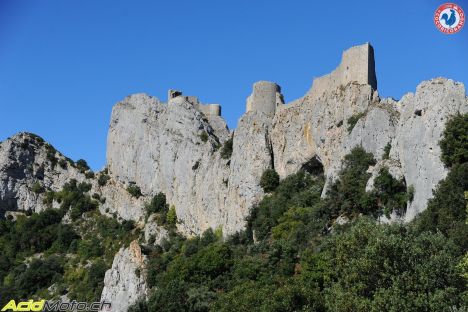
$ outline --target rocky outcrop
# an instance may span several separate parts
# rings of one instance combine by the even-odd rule
[[[30,133],[19,133],[8,139],[0,143],[0,212],[4,213],[7,211],[27,211],[38,212],[47,208],[47,205],[43,203],[44,192],[48,190],[59,191],[67,181],[74,179],[81,181],[85,180],[85,176],[76,168],[73,162],[57,151],[40,137]]]
[[[438,78],[423,82],[416,88],[416,92],[407,94],[397,103],[401,114],[390,154],[391,158],[399,161],[407,184],[414,186],[414,201],[409,205],[405,218],[406,222],[413,219],[418,213],[425,209],[428,199],[432,197],[432,191],[441,179],[445,178],[447,171],[440,159],[441,153],[439,142],[448,119],[456,114],[468,112],[468,102],[464,85],[444,78]]]
[[[133,241],[128,248],[121,248],[113,260],[112,268],[105,273],[104,286],[101,297],[101,302],[111,302],[111,311],[120,312],[127,311],[128,307],[140,299],[145,299],[147,292],[147,287],[145,275],[146,273],[146,256],[141,253],[141,249],[136,241]]]
[[[161,245],[164,241],[169,239],[169,232],[164,227],[160,226],[157,225],[156,219],[156,215],[152,214],[148,219],[146,223],[145,222],[144,233],[145,243],[151,245]]]
[[[107,166],[110,179],[104,187],[92,179],[87,179],[93,186],[92,190],[107,200],[99,206],[102,213],[115,214],[124,219],[143,222],[145,214],[144,205],[155,194],[163,191],[169,204],[175,206],[179,231],[186,235],[199,234],[209,228],[222,228],[225,236],[243,228],[248,211],[265,195],[258,182],[265,169],[274,168],[282,178],[301,169],[321,166],[327,178],[323,194],[325,197],[327,188],[338,176],[344,156],[356,146],[361,146],[376,157],[377,165],[369,170],[373,175],[367,186],[370,191],[378,169],[388,166],[391,173],[404,179],[407,185],[415,187],[414,200],[408,206],[405,220],[410,220],[424,208],[434,188],[447,172],[440,160],[439,141],[446,122],[453,114],[468,112],[468,105],[463,84],[440,78],[421,83],[414,93],[407,94],[400,101],[379,98],[375,76],[373,48],[368,44],[345,50],[340,65],[331,74],[315,79],[311,88],[303,97],[284,105],[279,85],[264,80],[255,84],[252,93],[247,99],[246,112],[240,119],[235,131],[229,131],[217,104],[203,104],[196,97],[183,95],[180,91],[169,90],[167,104],[145,94],[131,95],[114,106],[108,135]],[[71,177],[83,182],[87,178],[70,162],[46,143],[29,134],[22,133],[0,144],[0,209],[7,211],[44,210],[40,192],[31,191],[37,182],[47,190],[59,190]],[[232,156],[221,158],[223,146],[233,136]],[[140,187],[143,195],[138,198],[131,196],[127,189],[131,184]],[[383,161],[384,147],[391,144],[389,159]],[[62,169],[59,164],[64,162],[71,164]],[[154,232],[151,225],[147,225],[147,233]]]

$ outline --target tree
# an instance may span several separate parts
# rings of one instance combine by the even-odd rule
[[[265,170],[261,177],[260,184],[260,185],[266,193],[274,191],[278,186],[279,184],[279,176],[277,172],[273,169],[269,169]]]
[[[132,184],[127,187],[127,191],[131,194],[130,195],[136,198],[138,198],[142,196],[142,194],[141,190],[139,186],[135,185]]]
[[[84,159],[78,159],[80,160],[76,161],[76,164],[75,164],[78,170],[82,173],[84,173],[90,169],[90,168],[87,163]]]
[[[225,142],[221,151],[221,157],[224,159],[230,159],[233,151],[233,136],[226,141]]]
[[[468,113],[461,115],[459,114],[455,116],[446,123],[445,129],[443,133],[443,139],[439,142],[442,152],[441,158],[444,163],[448,168],[456,164],[460,164],[464,163],[468,161]]]

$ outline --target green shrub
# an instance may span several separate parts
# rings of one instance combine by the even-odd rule
[[[233,137],[232,137],[226,141],[225,142],[221,151],[221,156],[223,159],[227,159],[231,158],[233,150]]]
[[[149,312],[148,307],[148,305],[146,301],[142,299],[139,300],[133,304],[128,308],[128,312]]]
[[[443,133],[443,137],[439,144],[441,148],[442,152],[441,158],[444,164],[448,167],[450,167],[456,164],[460,164],[464,163],[468,161],[468,113],[460,116],[460,114],[455,116],[447,122],[445,129]]]
[[[207,132],[205,131],[204,131],[199,135],[199,139],[200,138],[202,142],[206,143],[207,142],[209,137]]]
[[[43,193],[45,190],[43,186],[41,185],[39,181],[36,181],[33,185],[31,189],[34,193],[39,194]]]
[[[57,151],[55,149],[52,145],[48,144],[45,144],[46,151],[46,155],[47,161],[48,159],[51,164],[52,168],[56,168],[55,167],[58,161],[58,159],[56,156]]]
[[[90,170],[85,173],[85,177],[88,179],[93,179],[95,176],[94,172]]]
[[[152,214],[155,213],[162,213],[166,214],[169,209],[168,205],[166,201],[166,197],[164,193],[160,192],[154,196],[153,197],[149,203],[145,205],[145,208],[147,217]]]
[[[101,173],[100,175],[99,173],[98,181],[98,185],[101,186],[101,187],[106,185],[108,180],[110,179],[110,176],[105,173]]]
[[[168,211],[166,217],[166,221],[169,226],[175,227],[176,225],[178,220],[177,217],[175,206],[172,205]]]
[[[131,185],[127,187],[127,191],[128,191],[130,195],[136,198],[138,198],[142,196],[141,190],[139,186],[135,185]]]
[[[76,161],[76,167],[81,173],[85,173],[86,171],[90,170],[90,168],[87,163],[84,159],[78,159],[80,160]]]
[[[269,169],[265,170],[261,177],[260,184],[260,185],[266,193],[274,191],[278,186],[279,184],[279,176],[277,172],[273,169]]]
[[[325,304],[328,311],[393,311],[397,309],[403,311],[444,311],[447,306],[460,306],[462,301],[459,295],[464,288],[463,283],[455,268],[456,261],[453,255],[451,243],[440,233],[427,233],[417,234],[398,224],[388,225],[378,225],[372,220],[361,220],[350,229],[342,234],[331,236],[329,241],[323,247],[323,255],[326,266],[321,274],[326,289],[325,296]],[[317,267],[313,262],[309,267],[314,271]]]
[[[59,166],[63,169],[67,169],[68,165],[67,161],[64,159],[60,159],[58,162]]]
[[[331,219],[343,214],[350,216],[357,215],[361,213],[368,215],[377,214],[380,208],[376,204],[375,199],[370,194],[366,193],[365,189],[367,182],[371,175],[367,171],[369,167],[377,164],[372,153],[368,153],[361,147],[354,147],[349,154],[344,157],[343,168],[340,172],[338,180],[327,190],[327,198],[324,204],[326,207],[324,213],[329,214]]]
[[[348,126],[347,131],[348,129],[348,133],[351,133],[353,129],[359,120],[360,119],[366,115],[365,111],[360,113],[357,113],[353,115],[347,120]]]
[[[382,158],[382,159],[387,160],[385,159],[389,159],[389,155],[391,150],[391,142],[388,142],[384,148],[384,152]]]
[[[396,212],[400,217],[406,210],[406,205],[409,200],[409,196],[407,193],[407,189],[404,180],[398,180],[393,177],[390,173],[388,169],[384,167],[380,169],[378,176],[374,179],[374,189],[373,193],[376,197],[377,202],[376,204],[388,218],[392,212]]]
[[[468,225],[465,221],[467,217],[466,202],[464,193],[468,188],[468,162],[460,165],[454,165],[445,179],[441,181],[435,190],[432,197],[429,201],[426,210],[419,214],[414,222],[417,229],[420,233],[427,231],[435,233],[442,233],[451,239],[459,248],[460,252],[468,250]]]

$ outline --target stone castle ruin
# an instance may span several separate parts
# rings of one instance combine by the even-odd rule
[[[110,180],[104,187],[94,183],[92,191],[107,199],[99,208],[103,214],[115,214],[124,219],[145,223],[144,203],[160,191],[165,194],[169,203],[175,207],[181,233],[189,235],[199,234],[209,228],[222,228],[224,236],[244,229],[246,217],[252,207],[262,199],[265,194],[259,184],[262,173],[267,169],[275,169],[282,179],[302,168],[311,171],[323,171],[328,185],[338,177],[345,156],[356,146],[361,146],[375,157],[377,164],[368,170],[374,178],[380,168],[389,166],[389,172],[414,187],[414,200],[409,203],[403,220],[408,221],[425,208],[434,188],[446,175],[447,171],[440,159],[439,142],[446,122],[453,114],[468,112],[468,102],[463,84],[442,78],[422,82],[413,93],[408,93],[399,101],[379,98],[377,85],[373,47],[367,43],[344,50],[339,66],[327,75],[314,79],[311,88],[303,97],[285,104],[280,87],[275,82],[261,81],[255,83],[251,94],[246,101],[246,113],[240,116],[236,130],[230,130],[221,116],[221,106],[217,104],[202,104],[196,96],[186,96],[176,90],[169,90],[167,103],[146,94],[136,94],[128,96],[113,107],[107,141],[106,167]],[[47,187],[57,192],[70,177],[82,181],[86,177],[72,168],[66,169],[47,167],[47,151],[39,145],[35,148],[37,166],[33,164],[33,172],[28,171],[31,166],[29,159],[21,156],[24,151],[19,148],[25,140],[34,141],[29,135],[21,134],[1,143],[0,156],[0,181],[0,205],[11,211],[45,210],[42,195],[32,194],[30,190],[36,178],[32,175],[38,167]],[[137,198],[130,196],[127,190],[128,185],[138,185],[143,196]],[[232,154],[221,156],[225,143],[232,144]],[[385,146],[391,146],[387,159],[383,158]],[[371,189],[373,183],[370,178],[367,188]]]
[[[168,92],[168,102],[174,99],[178,98],[182,98],[186,101],[190,103],[198,110],[207,116],[221,116],[221,106],[218,104],[203,104],[199,101],[197,97],[193,96],[183,96],[182,92],[177,90],[170,89]]]

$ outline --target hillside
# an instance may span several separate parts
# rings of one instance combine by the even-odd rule
[[[301,98],[285,105],[280,86],[270,81],[256,82],[236,129],[228,129],[218,104],[203,104],[197,98],[169,89],[167,103],[146,94],[130,95],[114,106],[109,126],[106,167],[100,172],[92,172],[84,160],[72,161],[36,134],[18,133],[0,144],[0,212],[4,217],[0,224],[0,255],[1,306],[13,298],[36,298],[112,302],[113,311],[405,311],[444,311],[449,307],[466,308],[468,300],[466,285],[468,239],[467,213],[464,192],[468,190],[468,101],[463,84],[442,77],[423,82],[401,99],[379,98],[373,48],[369,43],[346,50],[338,67],[328,75],[315,79],[310,90]]]

